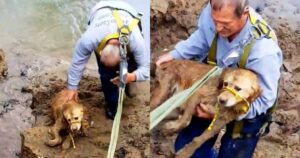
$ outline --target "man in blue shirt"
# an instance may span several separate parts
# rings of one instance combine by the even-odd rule
[[[257,14],[253,8],[249,7],[249,0],[211,0],[200,16],[197,30],[187,39],[178,43],[173,51],[159,57],[156,63],[157,67],[162,63],[175,59],[194,59],[212,64],[214,63],[221,67],[242,67],[251,70],[257,74],[263,92],[261,96],[256,100],[252,104],[248,111],[237,120],[227,125],[226,132],[222,138],[220,151],[218,157],[221,158],[233,158],[237,157],[248,158],[252,157],[254,151],[262,130],[270,118],[270,112],[277,99],[278,82],[280,77],[280,68],[282,64],[282,52],[278,45],[275,33],[266,23],[259,14]],[[195,137],[200,135],[209,125],[213,116],[208,115],[199,104],[196,109],[196,117],[194,117],[188,127],[179,132],[175,144],[176,151],[182,148]],[[213,147],[217,137],[214,137],[201,146],[194,154],[193,157],[201,157],[206,158],[217,157]],[[248,54],[246,60],[241,63],[241,58],[245,53]],[[235,132],[238,128],[238,133]]]
[[[124,1],[114,0],[107,0],[105,1],[101,1],[94,6],[91,11],[89,17],[89,25],[87,29],[78,41],[76,45],[71,65],[68,74],[68,90],[65,99],[68,100],[77,100],[77,89],[86,65],[92,53],[95,52],[96,56],[103,90],[106,102],[106,113],[109,119],[113,119],[117,109],[118,95],[118,86],[119,80],[117,72],[119,70],[118,65],[120,61],[119,49],[118,24],[120,22],[129,27],[138,16],[137,11],[130,5]],[[130,50],[127,55],[128,59],[128,70],[126,82],[129,83],[139,81],[149,80],[150,76],[150,54],[140,28],[134,24],[134,26],[129,34],[129,43],[128,50]],[[116,15],[112,13],[117,13],[120,19],[117,23]]]

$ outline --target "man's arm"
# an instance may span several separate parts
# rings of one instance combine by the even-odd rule
[[[80,82],[83,72],[88,61],[90,57],[91,53],[94,49],[88,37],[84,34],[78,41],[76,45],[72,60],[71,66],[70,66],[68,74],[68,89],[71,90],[77,90],[79,82]]]
[[[252,103],[248,112],[244,115],[239,118],[239,119],[248,118],[254,118],[254,117],[263,113],[266,113],[269,108],[273,106],[276,100],[279,83],[279,79],[281,74],[280,69],[282,65],[282,54],[280,49],[273,43],[274,44],[265,45],[268,43],[263,44],[264,46],[264,51],[262,48],[258,48],[257,52],[254,54],[259,54],[259,53],[263,54],[262,52],[267,50],[269,49],[265,47],[269,47],[278,48],[277,50],[271,48],[268,50],[275,51],[277,52],[269,53],[262,57],[253,58],[249,58],[247,65],[246,63],[246,68],[253,71],[257,74],[261,88],[262,88],[262,95],[258,98]],[[256,51],[255,49],[252,51]]]
[[[146,44],[144,39],[138,27],[135,29],[134,29],[130,37],[130,49],[133,54],[134,57],[137,64],[137,69],[132,73],[135,74],[136,80],[136,81],[140,81],[149,80],[150,76],[150,51],[146,48]]]

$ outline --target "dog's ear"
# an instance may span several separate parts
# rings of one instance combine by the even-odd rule
[[[221,90],[223,87],[224,80],[221,78],[220,77],[217,88],[219,90]]]
[[[261,88],[257,85],[255,85],[251,87],[253,89],[253,93],[247,100],[251,103],[255,101],[261,94],[262,92]]]
[[[83,109],[83,119],[89,122],[90,124],[91,118],[88,111],[87,107],[84,106]]]

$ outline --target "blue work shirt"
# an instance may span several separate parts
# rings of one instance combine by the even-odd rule
[[[257,74],[260,85],[262,89],[262,95],[252,103],[250,108],[247,113],[239,117],[239,119],[248,118],[246,119],[251,119],[260,114],[266,113],[269,108],[272,107],[276,100],[279,79],[281,74],[280,70],[283,61],[282,52],[278,45],[277,40],[274,40],[266,38],[262,38],[256,40],[251,49],[246,63],[245,68],[253,71]],[[205,60],[207,57],[209,49],[216,34],[215,26],[211,16],[211,6],[209,3],[201,14],[198,22],[197,29],[189,38],[178,43],[173,51],[171,51],[171,55],[176,59],[195,59],[201,61]],[[216,58],[218,66],[223,67],[236,67],[240,57],[243,52],[245,44],[252,38],[252,25],[248,17],[246,24],[239,34],[230,42],[225,38],[218,36],[217,45],[217,53]],[[250,11],[254,13],[254,15],[258,20],[263,18],[250,7]]]
[[[132,6],[127,3],[123,1],[115,0],[107,0],[105,1],[101,1],[92,8],[89,15],[89,25],[87,29],[78,41],[76,45],[71,65],[68,74],[68,89],[77,89],[86,65],[92,53],[97,50],[99,43],[108,35],[119,32],[118,30],[115,18],[113,17],[111,9],[102,7],[109,7],[122,9],[118,11],[124,25],[130,24],[133,19],[132,15],[136,16],[137,12]],[[129,45],[131,53],[132,53],[137,64],[137,69],[133,72],[136,76],[136,81],[144,81],[150,79],[150,52],[142,35],[141,31],[137,25],[132,31],[129,37]]]

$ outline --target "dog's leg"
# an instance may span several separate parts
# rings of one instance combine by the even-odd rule
[[[90,128],[90,124],[88,120],[83,120],[81,124],[82,124],[81,131],[82,135],[84,136],[88,136],[88,129]]]
[[[72,141],[70,137],[71,136],[67,136],[65,140],[64,140],[62,145],[62,149],[65,150],[69,149],[71,146]]]
[[[55,124],[50,128],[50,133],[52,136],[54,138],[45,143],[49,146],[55,146],[61,143],[62,141],[62,139],[60,135],[59,134],[60,131],[63,127],[64,126],[61,119],[57,119],[59,120],[56,120]]]
[[[213,137],[220,132],[223,127],[228,123],[233,120],[237,117],[234,113],[230,112],[230,110],[226,110],[226,112],[220,115],[216,120],[213,126],[212,130],[205,130],[202,134],[201,136],[197,137],[194,138],[191,143],[187,144],[186,146],[176,153],[176,158],[188,158],[192,156],[196,149],[197,149],[204,143],[209,139]]]
[[[195,107],[196,107],[199,101],[199,97],[197,95],[193,95],[187,102],[184,106],[185,108],[182,116],[178,119],[174,121],[171,121],[165,124],[164,129],[165,132],[169,134],[172,134],[188,126],[195,111]]]

